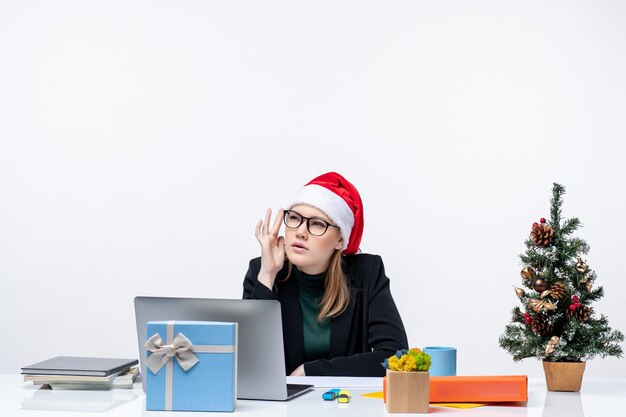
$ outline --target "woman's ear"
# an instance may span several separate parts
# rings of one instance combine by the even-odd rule
[[[335,249],[340,250],[343,248],[343,238],[340,238],[336,246],[335,245]]]

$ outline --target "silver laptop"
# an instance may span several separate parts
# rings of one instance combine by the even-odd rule
[[[238,322],[238,354],[237,395],[239,399],[272,400],[281,401],[291,399],[312,389],[313,385],[286,384],[286,379],[280,302],[272,300],[210,299],[194,298],[138,297],[134,299],[141,373],[149,372],[146,367],[146,349],[144,345],[147,338],[147,322],[163,320],[188,320],[234,322]],[[144,392],[146,378],[142,378]]]

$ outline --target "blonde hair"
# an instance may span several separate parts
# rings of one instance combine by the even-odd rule
[[[347,279],[343,271],[341,250],[335,250],[330,260],[329,266],[326,272],[325,281],[325,290],[322,299],[319,304],[321,308],[317,318],[318,322],[328,317],[332,318],[338,316],[344,312],[348,306],[350,299],[350,293],[347,283]],[[293,265],[289,260],[288,267],[288,272],[285,281],[291,276]]]

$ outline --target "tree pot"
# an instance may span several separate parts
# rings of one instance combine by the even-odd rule
[[[555,391],[579,392],[581,388],[586,362],[557,362],[543,361],[543,365],[548,391]]]
[[[424,414],[429,412],[429,372],[405,372],[386,370],[386,377],[385,389],[386,409],[388,413],[417,413]]]

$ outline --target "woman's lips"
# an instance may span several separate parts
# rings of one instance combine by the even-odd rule
[[[305,246],[298,244],[292,244],[291,246],[292,250],[296,253],[303,253],[309,250]]]

